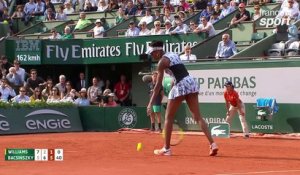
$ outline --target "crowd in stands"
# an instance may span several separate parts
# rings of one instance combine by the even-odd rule
[[[49,103],[68,102],[74,103],[79,106],[96,105],[100,107],[105,107],[128,106],[132,105],[131,100],[131,83],[129,82],[124,74],[120,75],[119,81],[114,84],[108,79],[105,81],[98,77],[92,77],[91,84],[89,87],[88,85],[90,81],[86,79],[84,72],[79,73],[78,80],[74,82],[69,81],[65,75],[59,75],[57,84],[53,78],[48,76],[46,79],[39,77],[37,69],[31,69],[28,73],[20,66],[20,62],[15,59],[12,65],[7,61],[7,57],[3,55],[0,61],[1,76],[0,85],[0,98],[2,102],[17,102],[15,103],[41,101]]]
[[[28,0],[28,2],[18,1],[15,12],[10,16],[7,9],[10,4],[5,0],[0,0],[0,21],[7,21],[11,24],[14,18],[23,18],[25,23],[28,23],[33,16],[44,16],[44,21],[59,20],[67,20],[67,15],[75,13],[79,13],[79,19],[77,23],[72,26],[66,26],[63,33],[59,34],[55,29],[51,29],[51,35],[46,39],[70,39],[74,38],[73,32],[79,31],[93,24],[93,28],[89,31],[94,38],[101,38],[105,37],[105,33],[111,26],[106,22],[105,18],[97,19],[93,23],[91,19],[86,19],[86,12],[116,12],[114,25],[120,24],[132,16],[138,16],[142,17],[139,22],[130,21],[128,27],[124,32],[126,37],[147,36],[145,35],[183,34],[191,32],[194,33],[207,33],[208,37],[212,37],[217,34],[213,24],[222,19],[237,9],[237,13],[230,21],[230,27],[236,27],[240,22],[247,21],[256,20],[264,14],[261,8],[265,3],[276,2],[281,2],[282,4],[276,18],[283,19],[287,17],[290,21],[294,21],[298,20],[300,16],[299,9],[299,3],[295,0],[251,0],[247,3],[253,5],[253,14],[246,10],[246,4],[241,1],[231,0],[156,0],[152,1],[148,0]],[[227,58],[237,53],[234,41],[230,41],[230,35],[225,35],[217,46],[215,58]],[[285,43],[285,47],[288,48],[290,44],[298,40],[298,32],[292,24],[290,24],[287,31],[288,39]],[[197,20],[192,20],[186,25],[185,20],[197,13]],[[55,9],[54,4],[61,3],[58,9]],[[148,28],[150,23],[154,24],[153,28]],[[275,32],[279,31],[280,26],[277,26]],[[160,6],[162,10],[150,7],[156,7]]]

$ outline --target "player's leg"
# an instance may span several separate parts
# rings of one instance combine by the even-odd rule
[[[151,127],[151,131],[155,131],[155,114],[153,111],[150,115]]]
[[[242,103],[239,110],[238,111],[239,117],[243,131],[245,137],[248,138],[249,136],[249,129],[246,121],[245,114],[246,116],[245,105]]]
[[[210,144],[210,151],[209,155],[212,156],[213,156],[217,155],[218,149],[218,147],[214,141],[210,133],[206,122],[202,117],[200,113],[200,111],[198,103],[198,93],[194,93],[186,95],[185,99],[189,107],[191,113],[194,119],[198,123],[202,130],[205,134]]]
[[[181,96],[174,99],[172,99],[168,101],[165,116],[165,121],[164,125],[165,135],[165,148],[168,149],[170,148],[170,143],[171,135],[173,127],[173,125],[175,114],[180,105],[184,99],[184,96]]]
[[[237,111],[237,108],[233,106],[230,105],[229,110],[229,112],[226,117],[226,121],[230,126],[232,121],[232,120],[234,116]]]
[[[179,96],[181,97],[176,97],[175,99],[171,99],[168,101],[166,110],[165,115],[164,132],[165,136],[164,138],[165,143],[163,148],[161,149],[154,150],[154,154],[157,155],[171,155],[170,143],[172,130],[173,129],[173,125],[175,114],[180,105],[184,99],[184,96]]]
[[[158,131],[161,132],[162,131],[161,126],[161,112],[159,111],[160,112],[156,112],[157,121],[158,125]]]
[[[199,107],[198,102],[198,94],[196,93],[191,93],[193,94],[188,94],[185,99],[187,103],[191,113],[194,119],[199,125],[202,129],[208,139],[211,145],[214,142],[212,137],[208,129],[207,123],[205,121],[201,116]]]

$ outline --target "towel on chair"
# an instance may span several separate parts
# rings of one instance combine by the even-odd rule
[[[268,107],[270,108],[272,112],[270,113],[274,114],[278,112],[279,108],[278,103],[277,105],[276,99],[272,98],[258,98],[256,101],[257,108],[258,107]]]

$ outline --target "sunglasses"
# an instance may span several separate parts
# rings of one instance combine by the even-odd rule
[[[20,92],[27,92],[24,90],[20,90]]]

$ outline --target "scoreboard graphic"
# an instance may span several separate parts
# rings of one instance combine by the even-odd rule
[[[24,148],[9,148],[5,149],[5,160],[8,161],[63,161],[64,157],[63,153],[63,149],[36,149],[28,148],[30,149]]]

